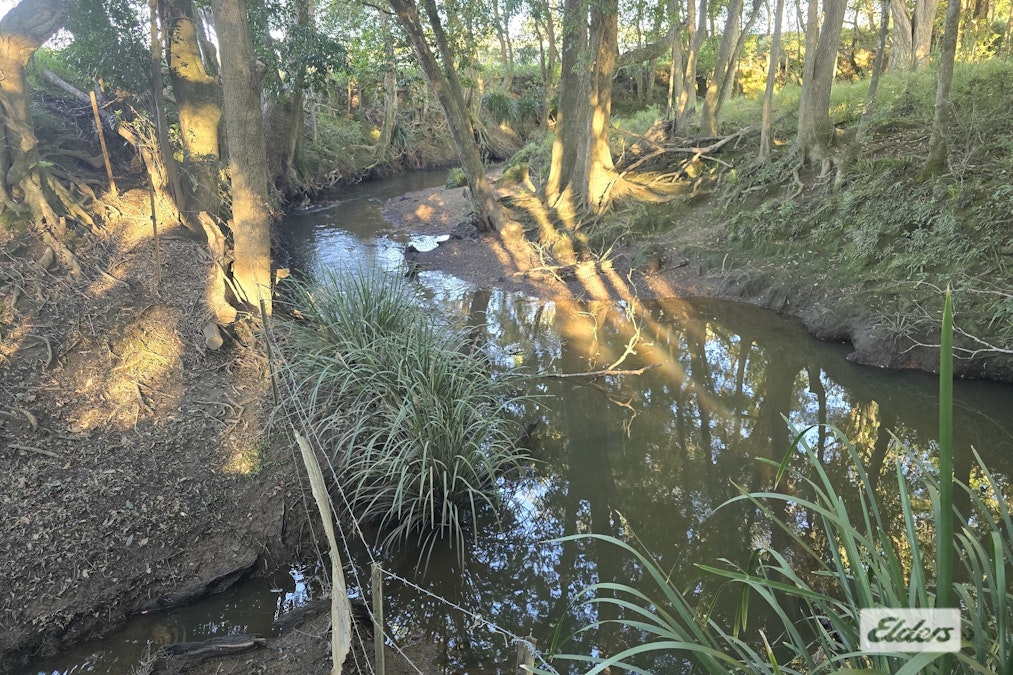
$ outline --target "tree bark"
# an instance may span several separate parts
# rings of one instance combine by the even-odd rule
[[[721,103],[719,94],[724,80],[728,75],[729,69],[734,69],[733,58],[733,52],[739,36],[742,9],[744,4],[744,0],[731,0],[726,10],[727,17],[715,63],[713,75],[709,80],[701,114],[700,129],[702,134],[712,136],[717,135],[718,127],[718,116]]]
[[[219,130],[222,114],[222,93],[219,83],[206,70],[199,45],[198,30],[193,0],[165,0],[167,23],[167,58],[170,79],[177,105],[180,124],[184,167],[191,178],[183,195],[182,210],[191,218],[203,211],[216,218],[221,216],[221,201],[219,181],[220,161]]]
[[[608,209],[609,204],[608,191],[616,176],[609,141],[612,95],[612,84],[615,76],[618,53],[618,0],[598,0],[591,5],[590,20],[590,41],[593,64],[589,101],[589,113],[590,129],[587,156],[586,181],[581,184],[581,199],[593,212],[600,213]]]
[[[8,169],[1,178],[5,183],[5,192],[11,195],[11,187],[19,190],[35,221],[56,225],[56,215],[48,201],[43,186],[49,180],[41,163],[29,105],[25,67],[35,51],[62,27],[68,11],[68,0],[23,0],[0,20],[0,100],[7,143],[2,152],[9,153],[6,160],[0,163]]]
[[[669,33],[671,54],[671,64],[669,72],[669,80],[666,119],[672,121],[675,128],[678,124],[677,102],[681,100],[685,83],[681,29],[682,25],[679,20],[679,0],[670,0],[670,13],[672,24],[672,28]]]
[[[473,128],[464,99],[462,87],[458,79],[448,41],[432,0],[426,0],[425,5],[443,62],[443,69],[430,47],[414,0],[388,0],[414,47],[421,66],[441,105],[462,167],[469,184],[473,204],[478,214],[480,226],[487,230],[501,232],[506,220],[487,179]]]
[[[905,0],[892,0],[891,6],[894,29],[892,35],[891,52],[889,64],[891,68],[904,69],[914,69],[928,62],[930,54],[933,26],[939,0],[915,0],[913,12],[909,12]]]
[[[809,157],[814,149],[828,146],[831,142],[833,129],[829,113],[829,100],[836,69],[837,51],[842,29],[847,0],[824,0],[824,19],[813,55],[811,75],[803,83],[799,114],[798,137],[799,145],[805,157]],[[807,46],[807,62],[809,56]]]
[[[586,99],[582,102],[586,80],[589,76],[587,70],[580,67],[580,62],[588,46],[587,7],[586,0],[564,0],[562,26],[561,72],[559,86],[559,100],[549,175],[546,187],[546,199],[565,222],[572,220],[578,209],[578,197],[574,189],[575,184],[579,184],[584,175],[586,152],[580,152],[586,148],[586,131],[588,123]]]
[[[890,0],[881,0],[881,22],[879,30],[878,45],[876,53],[864,110],[859,122],[859,126],[856,136],[856,143],[860,145],[864,143],[867,137],[871,116],[876,104],[877,91],[885,59],[885,51],[889,32],[890,8],[891,4]]]
[[[945,28],[942,40],[939,71],[932,129],[929,144],[928,156],[922,172],[922,176],[941,173],[946,166],[948,155],[948,139],[952,116],[950,93],[952,83],[961,5],[961,0],[948,0]]]
[[[377,158],[384,159],[390,156],[391,145],[398,107],[397,88],[397,73],[392,30],[389,19],[385,13],[382,18],[384,29],[384,49],[387,62],[383,80],[384,92],[384,117],[379,140],[375,154]]]
[[[232,189],[232,222],[234,257],[232,273],[240,299],[257,312],[262,300],[267,314],[271,312],[270,207],[266,153],[260,99],[261,76],[255,62],[245,0],[212,0],[212,9],[219,41],[230,180]]]
[[[758,160],[762,163],[769,163],[771,151],[772,103],[775,82],[780,59],[780,51],[783,15],[784,9],[784,0],[777,0],[775,12],[775,18],[770,49],[768,69],[762,109],[760,146]]]

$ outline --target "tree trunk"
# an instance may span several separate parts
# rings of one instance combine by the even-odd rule
[[[224,112],[232,194],[232,228],[234,248],[233,277],[241,300],[257,312],[262,301],[267,313],[271,311],[270,206],[266,153],[260,99],[261,74],[256,68],[245,0],[212,0],[212,6],[219,43],[222,76]]]
[[[738,41],[742,9],[744,4],[743,0],[731,0],[726,10],[727,17],[715,63],[713,75],[709,80],[707,89],[701,113],[700,128],[702,134],[712,136],[717,135],[718,127],[718,116],[721,103],[719,94],[723,83],[729,71],[735,71],[732,57],[735,46]]]
[[[686,59],[685,76],[682,99],[679,104],[678,126],[683,126],[685,119],[696,109],[696,86],[697,66],[700,50],[707,36],[707,26],[708,0],[700,0],[699,11],[698,11],[694,0],[688,0],[687,26],[689,31],[689,48]]]
[[[913,67],[913,29],[911,17],[904,0],[892,0],[891,5],[893,25],[889,68],[899,70],[907,70]]]
[[[771,147],[772,103],[775,82],[780,59],[780,50],[784,4],[784,0],[777,0],[774,18],[775,17],[770,49],[768,69],[762,109],[760,147],[758,159],[761,163],[768,163],[770,159]]]
[[[948,139],[952,118],[950,94],[952,82],[961,4],[960,0],[948,0],[946,20],[941,46],[940,65],[938,77],[933,122],[929,145],[929,152],[922,172],[922,176],[941,173],[946,166],[948,155]]]
[[[492,0],[493,15],[495,31],[500,48],[501,66],[503,71],[501,85],[502,90],[509,92],[512,85],[513,76],[512,47],[510,43],[509,28],[509,16],[504,17],[500,10],[499,0]]]
[[[800,101],[799,106],[800,110],[806,109],[806,97],[809,92],[808,87],[814,78],[814,73],[817,45],[819,41],[820,29],[820,23],[819,0],[808,0],[807,4],[802,75],[802,85],[800,91]]]
[[[913,25],[913,67],[918,67],[925,64],[929,61],[935,15],[938,8],[939,0],[915,0],[915,7]]]
[[[549,175],[546,188],[546,199],[562,219],[570,225],[579,207],[579,195],[574,188],[585,179],[587,130],[589,122],[587,100],[584,94],[588,73],[580,65],[588,46],[587,5],[585,0],[564,0],[562,31],[561,73],[559,85],[559,100]]]
[[[0,101],[6,133],[8,160],[0,163],[8,168],[0,179],[6,183],[4,192],[10,195],[15,188],[30,209],[35,222],[56,225],[56,215],[48,201],[44,189],[48,177],[41,162],[29,104],[25,68],[30,57],[62,26],[68,11],[68,2],[64,0],[23,0],[0,19],[0,88]]]
[[[837,50],[848,0],[824,0],[824,20],[814,52],[811,76],[803,82],[799,114],[798,137],[800,147],[805,157],[809,157],[814,149],[827,147],[831,144],[833,128],[829,114],[829,100],[836,69]]]
[[[589,111],[590,132],[586,155],[587,159],[586,180],[581,186],[581,199],[595,214],[607,210],[609,203],[609,188],[616,178],[609,142],[611,115],[612,84],[615,76],[618,53],[618,0],[598,0],[591,5],[590,40],[593,68],[590,82]]]
[[[477,212],[480,226],[487,230],[500,233],[505,223],[505,216],[496,200],[492,187],[487,179],[471,121],[466,106],[461,85],[458,79],[448,41],[432,0],[426,0],[425,5],[444,65],[443,69],[430,47],[414,0],[388,0],[413,45],[421,67],[436,94],[448,123],[449,128],[461,165],[469,184],[473,204]]]
[[[679,0],[670,0],[670,10],[672,26],[670,35],[671,53],[671,64],[669,72],[668,101],[667,106],[666,119],[672,121],[677,128],[678,123],[677,102],[681,101],[685,84],[681,28],[681,24],[679,20]]]
[[[378,159],[385,159],[391,156],[391,145],[398,107],[397,88],[397,75],[392,28],[388,17],[385,13],[382,18],[384,29],[384,49],[387,62],[383,80],[384,92],[384,117],[380,135],[375,154]]]
[[[915,0],[913,12],[909,13],[905,0],[892,0],[891,7],[894,27],[891,44],[890,67],[898,69],[914,69],[928,62],[930,54],[933,25],[939,0]]]
[[[192,0],[165,0],[168,23],[167,58],[170,79],[176,100],[180,124],[184,166],[190,178],[183,196],[185,203],[180,206],[191,218],[203,210],[215,218],[221,217],[221,201],[219,181],[220,163],[219,130],[222,114],[222,96],[219,84],[206,70],[199,45],[199,33]]]
[[[864,143],[867,138],[871,115],[875,107],[878,87],[885,59],[885,52],[889,31],[890,9],[891,4],[890,0],[881,0],[881,22],[879,30],[878,45],[876,53],[864,110],[859,123],[859,127],[856,136],[856,142],[859,146]]]

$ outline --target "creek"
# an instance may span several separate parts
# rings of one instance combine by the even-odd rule
[[[924,458],[935,454],[937,379],[926,374],[878,371],[847,362],[848,346],[813,340],[798,321],[743,304],[691,298],[639,303],[553,303],[487,288],[476,288],[438,271],[421,271],[417,279],[426,301],[446,316],[468,325],[497,368],[517,368],[530,373],[571,373],[605,368],[618,361],[620,371],[652,367],[642,373],[597,378],[534,378],[531,393],[540,397],[519,415],[536,424],[534,453],[539,460],[528,475],[504,479],[500,486],[506,507],[498,514],[478,513],[481,535],[467,550],[463,570],[457,564],[457,550],[435,548],[424,571],[416,568],[418,553],[373,551],[388,570],[426,590],[389,581],[385,590],[387,626],[397,640],[434,639],[442,645],[440,665],[449,672],[492,673],[512,661],[517,648],[487,621],[514,634],[535,636],[541,646],[602,615],[587,606],[572,606],[573,597],[592,582],[642,583],[643,569],[618,549],[596,540],[550,541],[572,534],[610,534],[638,540],[679,587],[706,593],[694,565],[726,559],[744,565],[755,545],[779,536],[746,508],[717,507],[739,493],[735,485],[753,489],[769,486],[775,470],[761,460],[781,461],[793,440],[783,419],[802,427],[819,423],[833,425],[853,440],[882,496],[895,489],[892,464],[908,447]],[[233,632],[271,633],[274,619],[317,594],[319,585],[296,568],[273,579],[248,581],[226,594],[191,607],[138,618],[120,634],[81,647],[80,654],[34,666],[30,673],[125,673],[148,646]],[[286,218],[285,230],[292,267],[315,275],[331,269],[377,264],[397,273],[405,245],[432,246],[437,242],[399,232],[381,219],[381,202],[404,192],[441,184],[445,172],[426,172],[348,188]],[[971,448],[975,447],[991,470],[1007,477],[1013,473],[1013,388],[992,383],[955,382],[956,475],[966,480],[973,475]],[[806,437],[817,446],[838,489],[857,484],[842,459],[845,447],[830,434],[811,429]],[[614,653],[636,636],[586,634],[570,638],[561,651],[581,654]],[[364,551],[353,565],[360,579],[368,579],[368,557]],[[681,661],[654,663],[654,672],[683,672]],[[884,498],[885,519],[895,519],[901,505]]]

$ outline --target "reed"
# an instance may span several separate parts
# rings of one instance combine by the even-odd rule
[[[841,492],[806,439],[811,429],[794,429],[794,446],[802,451],[804,461],[792,492],[777,488],[795,451],[789,453],[778,466],[774,490],[743,493],[719,507],[743,501],[759,511],[770,525],[785,533],[792,553],[769,546],[757,547],[745,569],[726,560],[697,566],[702,572],[740,594],[733,627],[718,625],[707,606],[691,606],[649,555],[616,538],[598,536],[628,551],[646,571],[652,590],[641,590],[625,584],[599,583],[586,588],[576,602],[612,605],[620,617],[612,622],[642,633],[642,643],[606,659],[564,654],[557,657],[592,664],[591,674],[615,667],[638,673],[648,672],[640,659],[652,652],[678,651],[688,655],[706,672],[790,673],[1013,673],[1013,594],[1008,583],[1013,566],[1013,521],[1006,499],[1007,479],[993,475],[975,452],[976,469],[973,487],[954,480],[952,433],[952,360],[946,352],[952,336],[952,304],[947,296],[943,325],[938,472],[911,452],[895,464],[895,483],[901,509],[898,521],[887,522],[857,449],[838,430],[831,430],[845,446],[850,467],[861,488],[858,497]],[[964,649],[946,657],[935,653],[871,655],[860,650],[859,613],[864,607],[925,608],[960,606]],[[824,545],[817,547],[810,534],[802,534],[777,503],[804,510],[821,533]],[[936,532],[927,539],[919,533],[927,526],[926,519],[912,507],[913,492],[930,496]],[[760,630],[748,627],[750,599],[759,597],[775,618]],[[953,509],[953,491],[964,492],[971,511],[958,515]],[[602,621],[582,630],[602,627]]]
[[[460,553],[469,534],[476,536],[475,511],[497,505],[497,479],[520,468],[529,457],[518,445],[522,431],[510,412],[519,400],[516,376],[491,373],[487,359],[473,348],[464,332],[439,322],[422,305],[405,280],[377,270],[353,274],[325,276],[317,285],[293,284],[291,305],[302,318],[282,324],[283,346],[291,386],[286,409],[308,427],[307,432],[321,443],[333,466],[334,478],[349,498],[352,517],[380,526],[380,545],[418,544],[424,555],[439,539],[450,538]]]

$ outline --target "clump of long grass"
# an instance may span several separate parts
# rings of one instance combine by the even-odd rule
[[[516,377],[503,373],[493,376],[485,356],[474,350],[465,332],[440,323],[423,307],[405,279],[378,270],[326,275],[318,284],[293,283],[290,303],[301,318],[283,322],[281,329],[290,392],[285,407],[319,444],[332,463],[334,479],[349,499],[353,518],[379,525],[383,546],[417,542],[424,554],[439,539],[450,537],[460,551],[469,531],[475,536],[474,511],[497,505],[496,481],[507,472],[518,470],[528,455],[518,445],[522,432],[510,412],[518,399]]]
[[[586,588],[577,601],[614,607],[621,617],[610,621],[642,633],[644,642],[605,659],[571,655],[559,657],[593,664],[591,675],[612,667],[644,674],[636,658],[674,651],[690,656],[705,672],[786,673],[1013,673],[1013,595],[1009,583],[1013,569],[1013,520],[1003,491],[1004,480],[991,473],[976,453],[977,473],[973,486],[954,481],[952,466],[952,310],[948,293],[944,313],[940,371],[940,430],[938,471],[910,452],[896,464],[896,489],[901,507],[899,523],[887,522],[858,451],[840,434],[861,494],[846,496],[824,468],[820,455],[806,441],[808,429],[796,429],[795,443],[805,458],[793,491],[746,492],[727,503],[747,501],[791,540],[790,552],[767,545],[756,548],[745,569],[724,560],[722,565],[697,565],[702,572],[741,592],[733,627],[721,626],[706,606],[693,606],[649,555],[618,539],[599,537],[627,550],[645,571],[653,591],[615,583],[599,583]],[[961,610],[963,647],[959,653],[869,654],[860,649],[859,617],[861,608],[923,608],[956,606]],[[748,631],[749,599],[758,596],[775,617],[760,631]],[[916,494],[930,499],[935,532],[925,535],[931,524],[911,506]],[[800,533],[795,516],[803,512],[822,537],[822,546],[809,534]],[[953,491],[962,492],[970,511],[959,515],[953,510]],[[778,483],[784,476],[792,451],[777,468]]]

